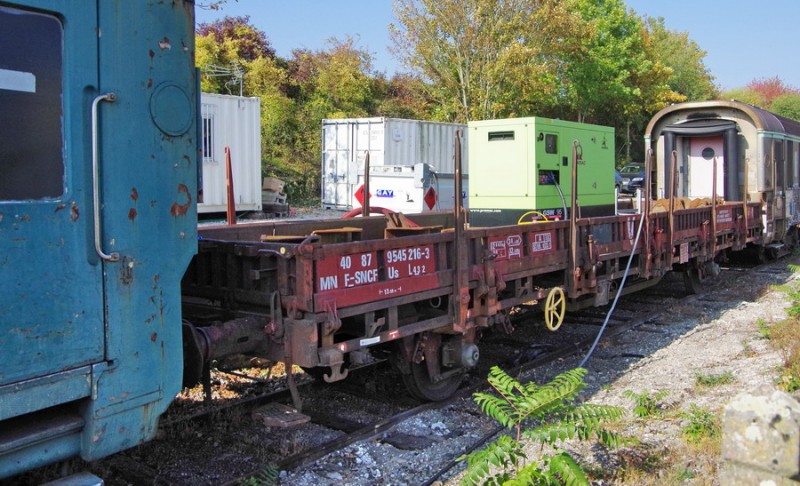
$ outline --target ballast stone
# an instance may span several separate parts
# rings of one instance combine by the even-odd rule
[[[800,404],[786,392],[776,391],[769,395],[756,396],[749,394],[742,394],[735,397],[724,409],[722,424],[722,456],[723,462],[720,472],[720,483],[728,485],[798,485],[797,479],[800,475]]]

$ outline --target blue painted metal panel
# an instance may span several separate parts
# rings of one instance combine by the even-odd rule
[[[41,191],[19,197],[16,185],[0,181],[0,349],[5,354],[0,373],[0,477],[76,454],[91,460],[140,443],[155,434],[158,418],[181,388],[182,370],[180,280],[196,248],[197,127],[196,122],[197,79],[194,64],[194,3],[182,0],[106,0],[75,2],[48,0],[22,0],[14,3],[49,16],[47,22],[61,30],[63,44],[56,83],[61,104],[54,103],[58,156],[47,167],[59,172],[41,171]],[[15,56],[0,54],[0,105],[9,89],[28,94],[45,77],[34,68],[7,69],[5,61]],[[91,106],[97,95],[114,92],[114,101],[97,101],[99,232],[93,223]],[[13,418],[45,407],[58,421],[62,416],[70,426],[58,435],[43,439],[24,426],[38,415]],[[29,41],[36,44],[36,35],[26,35],[22,40],[3,38],[4,53]],[[119,253],[119,260],[103,261],[95,250],[95,233],[103,253]],[[54,130],[40,134],[43,146],[52,142]],[[10,7],[0,7],[0,15],[20,13]],[[0,157],[5,163],[12,157],[0,146]],[[51,49],[60,43],[51,36],[48,40]]]
[[[196,186],[197,182],[196,87],[194,64],[194,19],[192,2],[165,1],[133,2],[126,0],[107,0],[99,3],[99,22],[103,34],[99,43],[100,92],[115,92],[117,100],[101,106],[100,142],[103,168],[103,239],[108,251],[120,252],[120,262],[106,264],[104,285],[106,293],[105,307],[108,320],[107,351],[111,366],[98,379],[98,397],[87,406],[82,457],[92,459],[135,444],[155,433],[158,417],[180,390],[182,378],[182,350],[180,280],[196,248]],[[131,19],[136,19],[136,28],[130,28]]]
[[[87,175],[91,159],[86,133],[88,106],[97,82],[97,59],[96,12],[92,3],[29,1],[20,3],[45,10],[4,9],[0,13],[4,27],[0,36],[13,35],[14,39],[4,38],[0,65],[18,73],[29,74],[33,81],[32,92],[0,90],[0,105],[14,104],[21,111],[28,107],[34,114],[23,112],[14,117],[4,117],[5,123],[17,125],[18,132],[0,148],[6,178],[13,178],[17,185],[35,185],[56,170],[55,183],[28,194],[18,192],[9,183],[0,194],[0,333],[0,350],[4,356],[0,372],[0,385],[27,380],[100,361],[104,353],[104,328],[102,308],[102,267],[91,246],[91,187]],[[54,147],[57,161],[48,160],[39,149],[48,144]],[[30,181],[23,168],[41,166],[45,168]],[[0,407],[15,397],[1,394]],[[7,165],[16,161],[18,170],[11,175]],[[31,124],[24,123],[31,116]]]

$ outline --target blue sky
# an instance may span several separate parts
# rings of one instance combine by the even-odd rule
[[[797,54],[798,36],[800,29],[800,0],[626,0],[627,5],[641,15],[664,17],[667,28],[685,32],[707,52],[706,63],[722,90],[742,87],[755,78],[780,77],[787,85],[800,89],[800,61]],[[264,31],[279,55],[287,58],[294,48],[323,49],[328,38],[344,39],[348,35],[356,39],[359,47],[374,54],[376,68],[389,74],[404,70],[388,50],[390,43],[387,26],[394,19],[390,0],[229,0],[220,12],[197,9],[197,22],[208,22],[226,16],[250,16],[253,25]]]

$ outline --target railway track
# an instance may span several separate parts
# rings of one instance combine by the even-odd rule
[[[404,455],[420,456],[435,448],[437,460],[430,460],[414,471],[415,479],[405,484],[426,483],[418,477],[429,477],[428,483],[450,473],[456,458],[496,434],[496,426],[478,412],[469,396],[484,385],[489,366],[497,364],[513,374],[543,382],[561,372],[576,367],[593,342],[610,306],[568,313],[561,329],[554,333],[546,330],[539,310],[533,306],[511,315],[515,331],[511,336],[492,331],[482,336],[480,366],[468,376],[464,386],[451,399],[436,403],[421,403],[407,396],[400,377],[385,364],[364,369],[340,383],[325,386],[305,379],[300,388],[309,422],[286,428],[265,426],[252,411],[272,402],[290,403],[288,393],[271,379],[245,378],[244,373],[216,373],[216,396],[227,395],[221,388],[239,391],[240,399],[214,399],[214,407],[203,407],[197,393],[176,406],[184,411],[166,415],[155,441],[87,466],[111,485],[134,484],[240,484],[257,480],[273,467],[284,472],[283,484],[318,484],[321,478],[341,485],[342,471],[374,464],[373,473],[364,473],[363,484],[380,484],[390,480],[387,475],[399,474],[390,481],[402,485],[402,464],[391,465]],[[763,270],[756,268],[729,267],[710,285],[708,294],[688,295],[679,275],[670,275],[653,288],[620,298],[600,345],[586,367],[605,370],[588,384],[594,390],[625,371],[626,366],[648,354],[630,349],[630,343],[648,336],[663,344],[676,337],[670,329],[671,313],[677,309],[696,314],[699,322],[712,306],[724,308],[731,296],[726,295],[726,282]],[[385,462],[375,459],[373,450],[393,451]]]

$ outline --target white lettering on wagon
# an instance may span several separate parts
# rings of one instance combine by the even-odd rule
[[[386,275],[389,280],[393,280],[410,277],[418,277],[433,272],[435,267],[434,254],[432,245],[422,245],[422,246],[403,248],[388,250],[384,253],[384,257],[386,266]]]
[[[531,244],[531,249],[532,253],[543,252],[549,251],[553,249],[552,235],[551,232],[545,232],[541,233],[536,233],[532,235],[533,237]]]
[[[317,290],[321,292],[337,290],[343,288],[350,288],[372,283],[379,282],[379,274],[375,252],[359,253],[327,257],[317,262],[316,271],[317,277]]]

